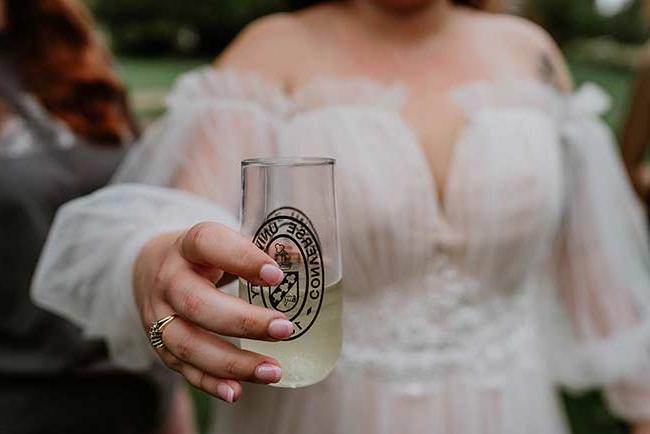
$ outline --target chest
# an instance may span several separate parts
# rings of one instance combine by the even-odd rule
[[[485,55],[485,46],[473,40],[459,40],[457,44],[441,43],[398,49],[348,35],[337,44],[324,44],[317,58],[310,58],[308,62],[301,66],[292,78],[290,87],[300,89],[317,77],[366,77],[375,82],[387,84],[400,83],[406,90],[408,95],[399,115],[415,137],[429,168],[429,176],[440,200],[444,202],[455,146],[467,121],[467,117],[449,97],[451,91],[464,83],[491,79],[496,76],[527,76],[526,65],[511,56],[501,56],[497,59]]]
[[[437,194],[441,202],[445,202],[446,190],[454,149],[463,128],[467,121],[465,115],[449,100],[449,86],[445,83],[408,84],[408,93],[417,97],[409,98],[402,110],[402,117],[414,134],[430,169],[432,181]]]
[[[562,212],[564,188],[562,147],[555,127],[548,117],[534,110],[519,108],[484,111],[471,116],[458,134],[449,163],[444,206],[437,193],[430,166],[418,136],[398,112],[378,108],[334,106],[301,114],[287,124],[282,133],[282,147],[288,155],[325,155],[337,158],[337,182],[345,251],[361,253],[352,256],[368,265],[389,261],[385,269],[394,271],[394,264],[401,264],[401,271],[426,268],[435,250],[442,248],[454,256],[475,262],[471,267],[480,267],[483,257],[510,259],[513,251],[531,254],[552,237]]]

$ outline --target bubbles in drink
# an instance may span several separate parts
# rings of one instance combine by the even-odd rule
[[[275,342],[268,342],[242,339],[241,344],[242,348],[272,357],[279,361],[283,374],[281,382],[273,385],[280,387],[302,387],[316,383],[324,379],[333,369],[340,354],[342,339],[341,315],[342,309],[342,298],[341,281],[325,287],[320,312],[309,328],[304,333],[300,331],[296,322],[300,323],[301,317],[293,318],[296,338],[287,341]],[[247,299],[249,290],[247,282],[240,281],[240,298]],[[262,292],[267,291],[273,293],[273,288],[263,287]],[[308,296],[302,289],[297,298]]]
[[[337,223],[334,181],[334,160],[326,158],[298,158],[292,159],[249,160],[242,162],[242,216],[241,231],[256,246],[272,258],[284,273],[283,280],[276,286],[261,286],[240,280],[239,297],[251,304],[280,312],[294,325],[293,334],[286,340],[275,342],[241,340],[241,348],[278,359],[282,369],[282,381],[274,386],[295,388],[311,385],[324,379],[333,369],[340,354],[342,341],[342,328],[341,259]]]

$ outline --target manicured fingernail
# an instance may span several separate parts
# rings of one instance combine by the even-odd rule
[[[268,327],[268,332],[269,336],[275,339],[285,339],[291,336],[294,330],[292,322],[287,320],[281,319],[276,319],[271,321]]]
[[[260,274],[260,278],[270,285],[275,285],[280,283],[284,277],[284,273],[277,267],[273,265],[269,264],[265,264],[261,269]]]
[[[259,380],[270,383],[275,383],[280,381],[282,373],[281,368],[271,364],[265,363],[258,366],[255,370],[255,377]]]
[[[234,401],[234,392],[233,388],[228,385],[224,383],[221,383],[217,385],[217,393],[220,398],[229,403],[235,402]]]

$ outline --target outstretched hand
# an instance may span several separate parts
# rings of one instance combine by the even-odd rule
[[[179,315],[165,327],[162,334],[164,347],[157,350],[159,356],[168,367],[180,373],[194,386],[227,402],[235,402],[240,396],[242,390],[240,380],[266,384],[278,382],[283,374],[276,359],[240,349],[223,337],[231,337],[273,341],[286,339],[293,333],[293,325],[282,313],[252,305],[236,297],[226,294],[215,288],[215,284],[223,278],[225,273],[243,278],[257,285],[277,285],[283,279],[283,273],[271,258],[239,234],[217,223],[201,223],[182,233],[162,235],[150,241],[142,250],[136,262],[134,273],[135,297],[144,328],[148,329],[153,322],[172,314]]]

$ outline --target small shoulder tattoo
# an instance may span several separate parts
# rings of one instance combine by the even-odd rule
[[[559,77],[557,71],[553,62],[549,54],[545,52],[539,57],[538,72],[539,76],[542,81],[559,89],[560,87]]]

